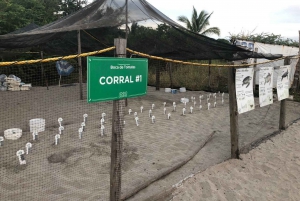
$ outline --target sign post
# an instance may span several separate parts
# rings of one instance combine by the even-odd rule
[[[87,78],[88,78],[87,85],[87,99],[88,103],[107,101],[113,100],[112,125],[111,150],[110,186],[110,201],[117,201],[121,199],[121,182],[123,139],[125,99],[140,96],[146,95],[147,91],[148,69],[148,60],[140,58],[126,58],[126,39],[117,38],[113,40],[116,47],[116,54],[119,58],[112,58],[90,57],[87,58],[88,73]]]

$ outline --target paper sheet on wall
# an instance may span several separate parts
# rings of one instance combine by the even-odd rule
[[[254,109],[255,108],[253,92],[253,81],[254,69],[252,68],[238,68],[240,69],[236,69],[236,93],[237,103],[238,113],[240,114]]]
[[[285,99],[289,97],[289,82],[290,66],[288,65],[284,66],[280,66],[280,68],[275,71],[277,74],[277,96],[279,101]]]
[[[261,67],[259,73],[259,99],[260,107],[262,107],[273,103],[273,78],[274,68],[272,67]]]

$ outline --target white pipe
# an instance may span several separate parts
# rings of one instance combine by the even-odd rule
[[[60,126],[59,129],[59,133],[60,135],[63,134],[64,127],[62,126]]]
[[[152,123],[155,123],[155,116],[152,116],[151,120],[152,118]]]
[[[176,109],[176,105],[177,104],[173,105],[173,110],[175,113]]]
[[[164,114],[166,114],[166,108],[164,106]]]
[[[102,117],[100,121],[100,122],[102,126],[105,122],[105,121]]]
[[[168,113],[168,119],[170,119],[171,115],[171,113]]]
[[[0,136],[0,147],[4,145],[4,137]]]
[[[208,111],[210,108],[210,103],[208,103]]]
[[[139,126],[139,121],[138,123],[139,118],[137,117],[135,117],[136,125]]]
[[[102,117],[105,121],[106,114],[107,113],[102,113]]]
[[[129,115],[131,114],[132,110],[133,109],[129,109],[128,111]]]
[[[81,127],[84,133],[85,130],[85,123],[83,122],[81,123]]]
[[[163,103],[164,107],[166,106],[166,102]]]
[[[182,111],[182,115],[185,115],[186,108],[183,108]]]
[[[82,139],[82,132],[83,132],[82,128],[79,128],[78,131],[79,135],[79,139]]]
[[[222,97],[224,97],[224,91],[222,94]]]
[[[216,107],[216,100],[214,103],[214,107]]]
[[[88,115],[86,114],[83,115],[84,121],[86,123],[87,123],[87,119]]]
[[[101,125],[101,136],[105,135],[104,134],[105,129],[104,125]]]
[[[154,109],[155,105],[156,104],[152,104],[152,111]]]
[[[193,112],[193,107],[191,105],[190,109],[191,115]]]
[[[26,154],[28,155],[30,147],[31,149],[32,147],[32,145],[29,141],[28,144],[27,142],[25,146],[26,148]]]
[[[143,112],[143,106],[140,107],[141,113]]]
[[[58,122],[60,126],[61,126],[63,119],[62,118],[58,118]]]
[[[20,165],[22,165],[26,164],[26,161],[24,155],[25,154],[24,150],[20,150],[16,152],[16,154],[19,160]]]
[[[150,108],[149,113],[149,117],[153,116],[152,115],[152,110]]]
[[[34,140],[36,140],[36,132],[34,132],[32,133],[33,139]]]
[[[186,103],[187,103],[185,99],[184,104],[185,109],[186,107]]]
[[[59,144],[60,134],[56,134],[55,137],[55,145],[58,145]]]

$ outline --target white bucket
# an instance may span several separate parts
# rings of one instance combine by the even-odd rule
[[[45,119],[39,118],[35,118],[37,119],[31,119],[29,122],[30,130],[31,134],[33,132],[41,132],[45,131]]]
[[[186,88],[184,87],[182,87],[178,90],[180,90],[180,92],[186,92]]]
[[[5,139],[11,140],[15,140],[19,139],[22,135],[22,130],[18,128],[10,128],[12,129],[8,129],[4,131],[4,135]]]
[[[165,88],[165,92],[170,93],[171,92],[171,88]]]

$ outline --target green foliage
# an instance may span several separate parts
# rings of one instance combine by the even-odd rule
[[[6,34],[20,28],[24,27],[29,24],[34,22],[38,25],[43,25],[53,21],[57,18],[53,13],[59,9],[58,4],[59,6],[60,0],[6,0],[0,2],[0,34]]]
[[[185,16],[180,16],[179,15],[178,20],[184,23],[188,29],[194,32],[199,33],[203,35],[208,35],[215,34],[219,36],[220,34],[220,30],[218,27],[214,27],[206,28],[210,25],[209,20],[213,12],[209,14],[204,10],[201,11],[198,16],[197,10],[193,7],[193,11],[191,21]]]
[[[41,26],[47,24],[56,20],[62,16],[55,14],[59,11],[63,11],[63,15],[68,15],[79,10],[88,3],[84,0],[5,0],[0,2],[0,35],[6,34],[16,30],[20,28],[24,27],[29,24],[34,23]]]
[[[234,34],[230,33],[230,40],[233,44],[236,40],[243,40],[257,42],[268,44],[280,45],[284,45],[289,46],[299,47],[299,42],[296,41],[288,38],[284,38],[280,35],[277,35],[273,33],[263,33],[255,34],[249,33],[241,32],[237,34]]]
[[[60,11],[63,11],[63,15],[65,16],[77,11],[87,4],[87,1],[85,0],[63,0],[62,2]]]

